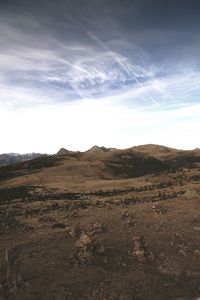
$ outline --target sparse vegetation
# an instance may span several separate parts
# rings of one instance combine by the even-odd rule
[[[151,164],[144,164],[149,161],[137,155],[138,162],[137,169],[141,161],[142,176],[127,179],[127,174],[131,175],[129,165],[136,157],[119,154],[116,172],[122,169],[124,158],[123,172],[114,174],[109,168],[105,168],[106,155],[112,156],[114,151],[98,151],[98,156],[94,152],[77,156],[70,154],[61,155],[57,161],[56,156],[7,167],[0,170],[5,176],[0,185],[0,297],[7,300],[20,299],[36,300],[41,299],[109,299],[135,299],[192,300],[200,297],[200,239],[198,234],[200,230],[199,194],[200,188],[199,179],[199,166],[186,167],[168,167],[171,163],[167,163],[167,169],[155,171],[152,175]],[[164,155],[170,155],[170,150],[162,153],[162,161]],[[103,172],[110,180],[102,180]],[[144,165],[150,172],[145,173]],[[12,258],[13,253],[17,254]]]

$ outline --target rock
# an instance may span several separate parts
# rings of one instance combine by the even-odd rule
[[[199,256],[200,258],[200,250],[196,249],[195,251],[194,249],[194,254],[195,256]]]
[[[179,254],[183,255],[184,257],[188,257],[187,256],[186,252],[182,249],[180,249],[179,252]]]
[[[79,266],[93,263],[94,261],[95,256],[99,254],[103,254],[105,250],[103,246],[96,243],[96,239],[98,238],[98,234],[99,234],[103,231],[103,227],[99,221],[98,221],[93,224],[89,224],[82,226],[81,228],[80,223],[78,228],[81,232],[80,233],[79,239],[76,241],[75,246],[74,254],[72,257],[73,260],[78,263]]]
[[[124,211],[122,215],[122,219],[129,218],[130,216],[127,211]]]
[[[132,220],[128,219],[126,223],[128,227],[136,226],[135,225],[135,224]]]
[[[84,247],[90,245],[93,241],[89,235],[87,234],[81,234],[80,239],[76,242],[75,246],[76,244],[76,247]]]
[[[193,227],[195,231],[200,231],[200,226],[195,226]]]
[[[136,250],[134,251],[134,255],[139,259],[144,257],[145,253],[145,250],[143,249],[141,250]]]
[[[161,204],[159,203],[154,203],[152,206],[152,211],[155,213],[160,214],[160,215],[165,213],[165,211]]]
[[[153,256],[151,252],[147,249],[145,241],[143,236],[142,236],[136,235],[138,236],[134,236],[133,239],[134,243],[133,250],[131,253],[134,257],[136,257],[139,262],[146,262],[150,260],[153,260]]]

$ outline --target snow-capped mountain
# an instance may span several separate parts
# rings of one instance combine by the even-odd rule
[[[43,155],[44,154],[36,153],[19,154],[17,153],[7,153],[3,154],[0,154],[0,166],[13,164],[21,162],[28,160],[30,160]]]

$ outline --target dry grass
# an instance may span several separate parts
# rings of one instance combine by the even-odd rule
[[[104,167],[105,156],[101,154],[101,159],[90,162],[87,157],[79,159],[64,156],[58,165],[40,169],[35,172],[0,182],[3,189],[26,185],[28,193],[23,197],[15,197],[11,195],[8,202],[1,199],[0,210],[1,225],[0,230],[0,298],[9,300],[18,299],[36,300],[41,299],[55,300],[74,299],[107,299],[137,299],[192,300],[200,297],[200,199],[199,166],[188,168],[184,167],[179,170],[147,175],[136,178],[102,180],[103,169],[108,176]],[[103,253],[95,256],[94,264],[79,266],[71,259],[77,239],[69,234],[78,222],[82,225],[92,224],[99,220],[105,229],[98,237],[98,242],[105,247]],[[136,235],[144,235],[147,249],[153,254],[153,260],[142,262],[131,254],[134,244],[132,238]],[[5,258],[6,249],[18,254],[9,267],[13,272],[17,272],[17,285],[13,284],[13,276],[7,276],[8,263]]]

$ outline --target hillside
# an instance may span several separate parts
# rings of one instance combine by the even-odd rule
[[[81,184],[87,182],[105,180],[120,180],[129,179],[152,174],[158,174],[175,170],[182,168],[192,168],[199,165],[200,161],[200,150],[182,151],[154,145],[143,146],[135,147],[123,150],[113,149],[108,149],[96,146],[85,152],[68,151],[63,148],[55,155],[44,157],[40,157],[14,165],[6,166],[0,168],[0,186],[13,185],[43,185],[49,188],[60,188],[61,192],[67,181],[69,185],[76,183]]]
[[[148,145],[121,150],[94,146],[90,151],[79,152],[62,149],[55,155],[40,157],[21,163],[0,167],[0,298],[7,300],[19,299],[36,300],[40,299],[57,300],[86,300],[90,299],[127,300],[157,299],[166,300],[197,300],[200,295],[200,238],[199,234],[200,226],[200,150],[182,151],[154,145]]]
[[[167,147],[159,145],[149,144],[145,145],[135,146],[131,148],[131,149],[147,155],[155,157],[161,159],[165,159],[169,158],[174,155],[183,153],[184,152],[183,150],[179,150],[172,148]]]
[[[42,154],[38,153],[22,154],[12,153],[8,153],[10,154],[1,154],[0,157],[0,166],[8,165],[18,163],[29,160],[42,156]]]

